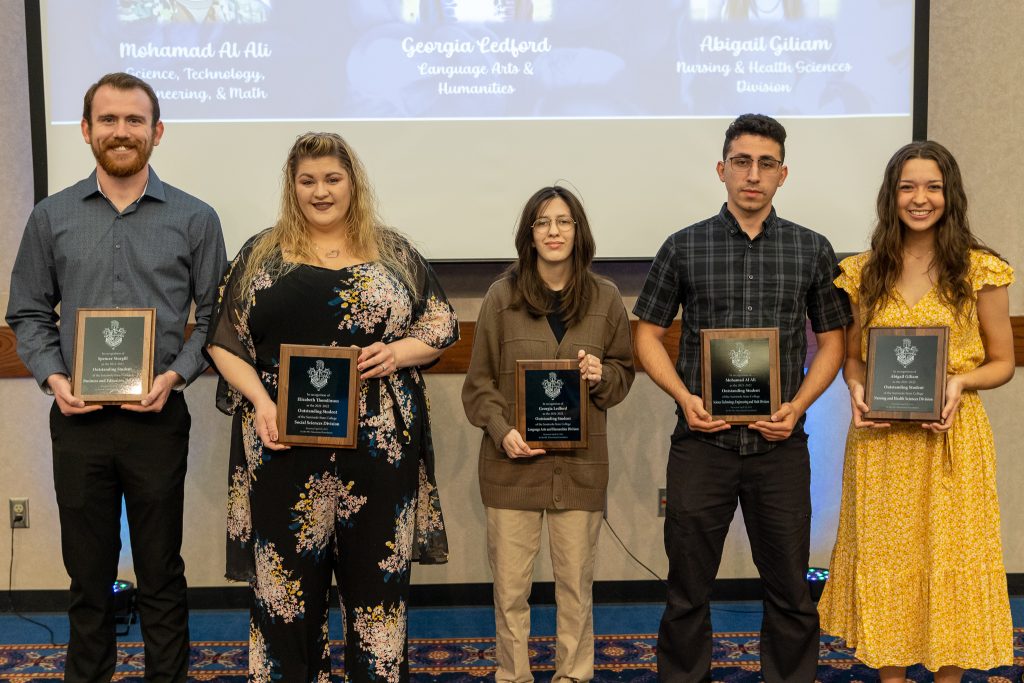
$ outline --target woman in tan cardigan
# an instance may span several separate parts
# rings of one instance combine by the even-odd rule
[[[489,288],[478,317],[471,363],[461,395],[469,421],[484,430],[479,465],[481,496],[486,509],[488,554],[493,575],[497,644],[497,681],[532,682],[527,644],[530,627],[529,597],[534,560],[539,549],[542,522],[546,515],[556,590],[557,620],[556,670],[552,682],[591,680],[594,660],[592,605],[593,565],[608,481],[606,410],[624,399],[635,377],[628,319],[616,286],[589,270],[596,248],[581,202],[564,187],[545,187],[533,194],[524,207],[515,238],[518,260]],[[589,388],[588,448],[547,452],[529,447],[514,426],[515,366],[517,359],[576,359]]]

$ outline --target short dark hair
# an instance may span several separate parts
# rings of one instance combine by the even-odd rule
[[[97,82],[90,86],[84,97],[83,118],[91,128],[91,122],[92,105],[95,94],[100,87],[109,86],[115,89],[125,91],[136,89],[142,90],[150,100],[152,108],[152,120],[151,125],[155,128],[160,119],[160,108],[158,99],[152,87],[144,81],[132,75],[122,72],[114,72],[102,76]]]
[[[743,135],[753,135],[768,138],[778,143],[780,147],[781,162],[785,160],[785,149],[786,131],[782,124],[768,115],[747,113],[740,116],[732,122],[726,130],[723,148],[723,160],[727,157],[730,145],[737,138]]]

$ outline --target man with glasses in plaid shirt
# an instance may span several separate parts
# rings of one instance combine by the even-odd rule
[[[741,503],[752,554],[764,586],[765,601],[761,640],[762,673],[765,681],[814,681],[819,641],[818,617],[805,578],[810,546],[810,463],[803,423],[806,410],[834,380],[845,356],[844,327],[852,321],[849,300],[832,282],[839,270],[833,248],[823,236],[778,217],[771,202],[789,173],[784,163],[785,129],[774,118],[747,113],[730,124],[717,174],[726,187],[727,201],[718,214],[670,235],[656,256],[633,312],[640,318],[635,341],[637,354],[652,380],[676,401],[678,421],[671,439],[667,472],[666,551],[669,559],[668,602],[660,626],[657,651],[659,681],[710,681],[712,641],[709,598],[737,501]],[[779,327],[781,406],[769,419],[742,426],[715,419],[705,410],[701,393],[701,329]],[[681,306],[682,312],[679,357],[674,367],[662,341]],[[805,375],[806,319],[810,319],[819,348]]]

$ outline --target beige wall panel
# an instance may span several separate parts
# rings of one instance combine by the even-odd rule
[[[1024,139],[1024,87],[1019,71],[1024,62],[1024,43],[1019,39],[1024,31],[1024,5],[1018,0],[987,0],[983,2],[960,2],[956,0],[932,0],[929,78],[929,136],[950,148],[961,166],[969,196],[972,227],[979,237],[1009,260],[1020,272],[1024,267],[1024,194],[1021,190],[1021,143]],[[1012,315],[1024,315],[1024,287],[1018,285],[1010,289]]]
[[[31,144],[25,63],[26,42],[24,28],[25,24],[23,2],[10,0],[0,4],[0,41],[3,56],[0,68],[0,161],[0,238],[0,304],[6,312],[9,290],[9,276],[24,224],[33,203],[33,192],[31,156]]]
[[[1021,190],[1020,148],[1024,137],[1024,86],[1019,73],[1024,60],[1024,46],[1019,37],[1024,31],[1024,5],[1016,0],[990,0],[967,3],[954,0],[932,0],[929,78],[929,136],[950,147],[960,163],[969,196],[972,227],[979,237],[1006,257],[1017,270],[1019,282],[1009,288],[1011,315],[1024,315],[1024,241],[1020,238],[1024,227],[1024,194]],[[1020,417],[1024,399],[1024,379],[1019,372],[1009,385],[982,395],[996,438],[1005,563],[1009,572],[1024,573],[1024,508],[1018,503],[1024,488],[1024,460],[1021,456],[1024,428]]]

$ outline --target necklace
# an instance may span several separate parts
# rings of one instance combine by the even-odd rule
[[[336,258],[340,256],[341,252],[340,246],[328,249],[319,245],[315,245],[318,252],[322,253],[324,258]]]
[[[908,255],[917,260],[923,260],[924,258],[933,254],[934,250],[929,250],[920,255],[915,254],[911,251],[907,249],[904,249],[904,254]]]

